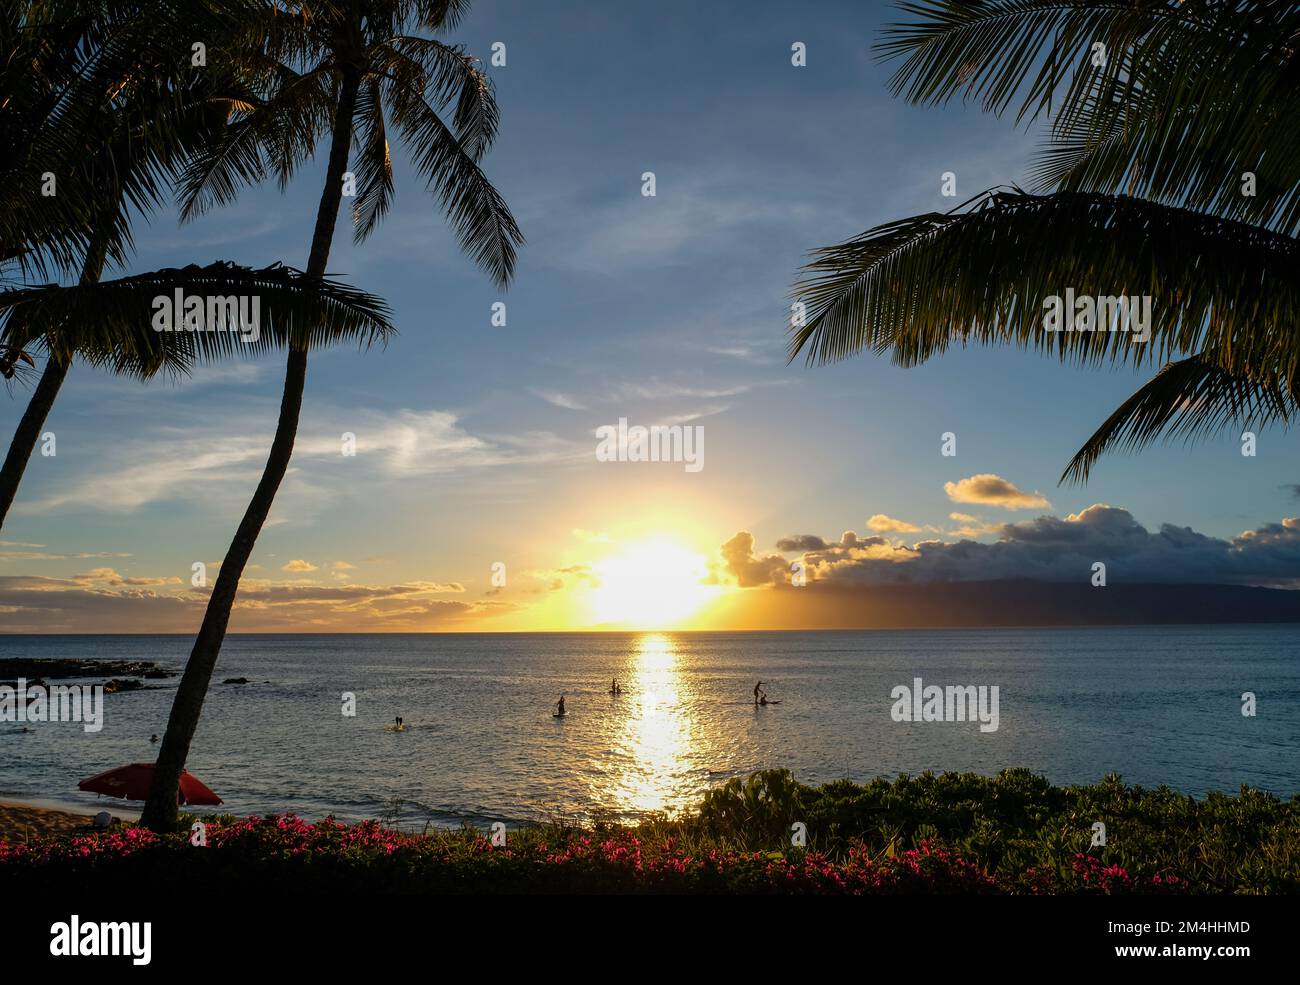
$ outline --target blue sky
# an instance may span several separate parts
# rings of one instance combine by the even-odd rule
[[[993,185],[1023,181],[1039,136],[968,107],[916,108],[892,97],[870,47],[890,9],[883,3],[677,3],[642,5],[481,0],[454,38],[486,61],[494,41],[506,43],[507,65],[489,68],[502,112],[501,136],[485,165],[527,235],[514,284],[504,295],[458,251],[439,210],[394,144],[398,191],[393,211],[367,243],[354,247],[346,218],[337,229],[329,271],[390,301],[400,335],[383,351],[333,350],[313,355],[296,461],[253,559],[264,585],[453,585],[425,615],[394,606],[396,628],[460,626],[482,614],[490,563],[502,559],[540,586],[509,604],[526,610],[553,572],[597,563],[592,547],[667,533],[707,555],[739,531],[751,531],[760,550],[791,534],[868,534],[866,519],[881,513],[920,528],[902,540],[955,539],[953,511],[989,524],[1076,513],[1097,502],[1125,509],[1151,532],[1166,522],[1224,540],[1300,511],[1284,485],[1296,482],[1297,438],[1274,430],[1261,435],[1256,458],[1242,457],[1237,436],[1103,459],[1087,488],[1055,486],[1074,449],[1143,378],[1129,371],[1081,371],[1007,348],[959,350],[907,371],[870,356],[816,369],[784,362],[787,294],[806,250],[846,239],[881,221],[955,205],[940,195],[940,175],[956,172],[959,201]],[[58,457],[34,458],[3,534],[0,576],[59,579],[81,591],[159,596],[133,617],[142,630],[197,622],[185,597],[193,560],[218,561],[259,474],[278,408],[282,358],[204,368],[183,384],[136,384],[77,367],[51,417]],[[138,226],[135,270],[219,259],[304,266],[321,178],[320,160],[280,193],[271,182],[182,228],[168,212]],[[613,468],[594,462],[592,430],[622,417],[644,424],[685,421],[706,427],[706,468],[692,475],[675,465]],[[944,484],[988,472],[1048,499],[1050,507],[1017,511],[952,502]],[[119,626],[67,610],[17,614],[22,629]],[[15,423],[27,390],[0,401],[6,429]],[[511,626],[583,621],[567,609]],[[342,431],[358,434],[357,458],[337,454]],[[940,434],[957,433],[957,458],[940,457]],[[791,43],[807,43],[807,67],[791,66]],[[491,326],[491,304],[506,301],[508,325]],[[656,173],[657,196],[641,196],[642,172]],[[282,570],[297,559],[313,570]]]

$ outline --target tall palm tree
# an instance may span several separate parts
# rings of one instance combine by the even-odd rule
[[[461,48],[409,32],[422,29],[434,35],[455,27],[469,8],[468,0],[336,0],[332,2],[275,2],[232,58],[242,58],[251,80],[248,95],[235,110],[221,139],[197,155],[182,178],[187,217],[230,199],[238,185],[275,174],[284,186],[301,163],[311,157],[318,137],[329,137],[328,160],[306,270],[308,276],[323,276],[327,264],[352,143],[359,151],[353,235],[359,243],[371,233],[388,208],[394,190],[387,131],[390,122],[409,145],[414,164],[439,199],[463,247],[500,287],[508,284],[522,237],[506,205],[477,163],[496,137],[498,114],[490,82]],[[179,782],[199,720],[242,575],[289,463],[301,410],[310,341],[305,335],[291,343],[277,428],[264,473],[224,559],[172,707],[141,822],[157,831],[175,827]]]
[[[790,357],[803,353],[811,364],[839,359],[869,349],[908,367],[943,352],[950,344],[1013,344],[1084,365],[1108,362],[1161,369],[1103,423],[1071,460],[1061,480],[1083,481],[1105,450],[1142,447],[1158,438],[1200,438],[1234,424],[1247,427],[1292,421],[1300,408],[1300,28],[1300,7],[1268,0],[1129,0],[917,0],[898,4],[916,20],[889,27],[878,51],[885,59],[904,58],[890,85],[914,103],[940,104],[959,95],[998,115],[1014,111],[1018,123],[1048,118],[1047,140],[1034,169],[1035,189],[993,188],[947,213],[927,213],[880,225],[847,242],[816,250],[793,294],[807,305],[807,319],[791,328]],[[1152,338],[1144,345],[1115,332],[1045,332],[1042,301],[1069,288],[1080,294],[1153,297]]]
[[[287,345],[292,325],[318,325],[319,341],[374,340],[392,332],[382,300],[278,265],[256,271],[224,262],[155,272],[98,285],[108,259],[124,262],[131,245],[130,210],[154,208],[178,155],[215,135],[224,110],[216,95],[224,86],[218,69],[187,78],[188,42],[177,51],[180,20],[210,37],[224,29],[247,0],[210,0],[199,6],[159,0],[141,5],[32,0],[12,7],[0,22],[0,71],[6,95],[0,106],[0,138],[17,151],[0,166],[0,267],[17,268],[24,277],[80,264],[78,286],[17,287],[0,293],[0,371],[7,379],[21,360],[35,366],[28,350],[35,345],[46,350],[45,367],[16,429],[0,473],[0,527],[4,523],[22,477],[75,356],[123,375],[146,378],[161,370],[184,374],[195,363]],[[227,332],[157,333],[150,329],[151,297],[184,294],[258,295],[266,310],[265,332],[254,342]],[[35,190],[47,171],[57,177],[56,195],[45,197]]]

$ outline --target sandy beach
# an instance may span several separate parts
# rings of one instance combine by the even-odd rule
[[[94,830],[92,820],[97,811],[84,811],[47,804],[0,801],[0,841],[22,842],[37,837],[54,835],[59,836],[88,833]],[[139,811],[127,808],[123,804],[106,802],[102,810],[108,810],[115,820],[133,821],[138,819]]]

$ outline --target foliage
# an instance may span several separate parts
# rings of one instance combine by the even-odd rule
[[[345,890],[359,892],[967,894],[1283,893],[1300,891],[1300,797],[1285,801],[1244,786],[1237,797],[1214,793],[1201,801],[1162,787],[1149,791],[1109,776],[1096,785],[1058,787],[1022,768],[989,777],[966,773],[924,774],[858,785],[844,779],[815,788],[797,783],[787,771],[764,771],[711,790],[694,812],[635,825],[534,825],[510,832],[503,848],[471,827],[418,834],[401,833],[372,820],[347,826],[330,818],[312,824],[293,815],[240,819],[225,815],[206,818],[208,847],[192,847],[188,832],[160,836],[137,827],[97,834],[0,845],[0,876],[11,889],[112,880],[180,888],[194,884],[227,890],[279,884],[300,892]],[[807,847],[792,846],[789,827],[798,820],[807,825]],[[1093,848],[1093,823],[1106,824],[1106,846]]]

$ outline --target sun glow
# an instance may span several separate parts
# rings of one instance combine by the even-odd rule
[[[703,583],[709,572],[705,557],[667,538],[654,538],[631,545],[622,553],[597,563],[592,568],[599,584],[590,593],[590,605],[597,620],[603,624],[616,624],[627,629],[663,629],[675,627],[722,591],[720,586]]]

